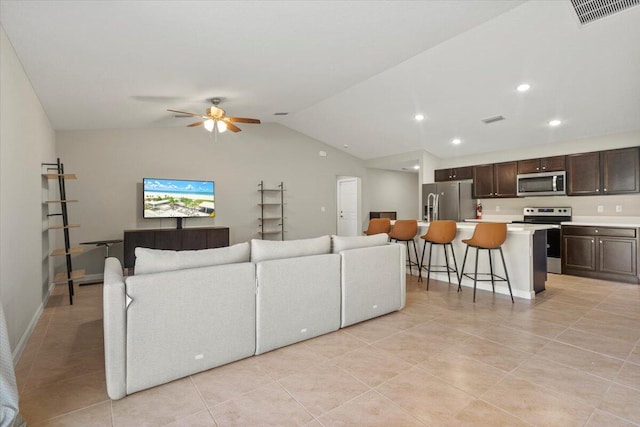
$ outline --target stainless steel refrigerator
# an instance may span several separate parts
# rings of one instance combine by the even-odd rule
[[[460,181],[454,181],[450,182],[442,182],[430,184],[423,184],[422,188],[423,210],[423,220],[432,219],[461,221],[476,217],[476,201],[472,196],[472,182]],[[437,219],[434,215],[434,206],[437,207]],[[436,199],[433,195],[437,195]],[[430,193],[433,196],[429,197]]]

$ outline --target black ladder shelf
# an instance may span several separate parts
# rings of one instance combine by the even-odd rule
[[[267,236],[274,236],[279,235],[281,241],[285,241],[284,232],[285,234],[284,223],[285,219],[284,212],[284,183],[282,182],[275,188],[266,188],[263,180],[258,185],[261,198],[258,204],[261,209],[261,214],[259,218],[260,224],[259,223],[260,230],[258,232],[263,240]]]
[[[52,213],[48,213],[46,217],[51,217],[62,216],[62,224],[50,225],[48,230],[62,229],[64,234],[64,248],[54,249],[49,256],[65,256],[66,260],[66,272],[62,272],[55,275],[53,280],[54,284],[68,283],[70,305],[73,304],[74,289],[73,285],[75,280],[82,278],[85,274],[85,270],[73,270],[71,256],[83,252],[83,247],[71,247],[70,241],[69,229],[79,227],[79,224],[69,224],[67,204],[78,201],[67,199],[66,195],[65,180],[77,179],[76,174],[65,174],[64,170],[64,166],[58,158],[56,163],[42,163],[42,167],[46,167],[47,172],[42,175],[51,180],[57,180],[59,191],[59,200],[50,200],[43,202],[48,205],[59,204],[61,208],[61,212]]]

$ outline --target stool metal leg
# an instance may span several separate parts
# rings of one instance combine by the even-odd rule
[[[465,254],[463,259],[463,263],[460,271],[458,283],[458,291],[459,293],[462,289],[461,288],[461,281],[464,273],[464,268],[466,261],[469,248],[468,244],[465,250]]]
[[[448,259],[447,248],[446,250],[447,246],[448,245],[444,244],[442,245],[444,250],[445,260],[448,278],[448,282],[449,284],[451,283],[450,272],[450,268]]]
[[[456,276],[457,279],[459,274],[459,273],[456,260],[455,253],[453,249],[453,247],[452,243],[447,244],[450,246],[453,259],[455,268]]]
[[[475,304],[476,295],[477,275],[479,252],[479,248],[476,248],[475,270],[474,279],[474,284],[473,301]]]
[[[434,243],[430,242],[429,258],[428,262],[427,279],[427,292],[429,289],[430,278],[431,266],[432,254],[433,244]]]
[[[407,249],[407,256],[408,262],[410,269],[410,275],[412,275],[412,264],[410,258],[410,254],[409,241],[405,241]]]
[[[495,285],[493,269],[492,262],[491,249],[488,249],[489,264],[490,268],[490,273],[492,288],[494,295],[495,293]]]
[[[424,256],[425,254],[427,241],[426,240],[424,241],[423,250],[420,263],[418,269],[419,267],[419,281],[422,281],[422,271],[424,263]]]
[[[503,265],[504,270],[505,272],[505,276],[507,280],[509,290],[512,302],[513,303],[514,303],[514,299],[512,293],[512,291],[508,274],[505,261],[504,258],[502,249],[500,246],[500,253]]]
[[[420,264],[418,264],[418,258],[417,247],[414,239],[412,239],[411,242],[413,243],[415,258],[415,264],[416,264],[418,268],[420,268]]]

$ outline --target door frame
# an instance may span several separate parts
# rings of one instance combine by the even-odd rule
[[[361,215],[362,211],[362,200],[361,178],[354,176],[342,176],[338,175],[336,181],[336,221],[335,234],[338,235],[338,230],[340,218],[340,186],[341,182],[356,181],[356,195],[357,199],[356,208],[356,230],[362,230],[362,219]]]

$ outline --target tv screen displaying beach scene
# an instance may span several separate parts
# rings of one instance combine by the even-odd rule
[[[210,217],[215,217],[215,185],[213,181],[143,178],[144,218],[177,218]]]

